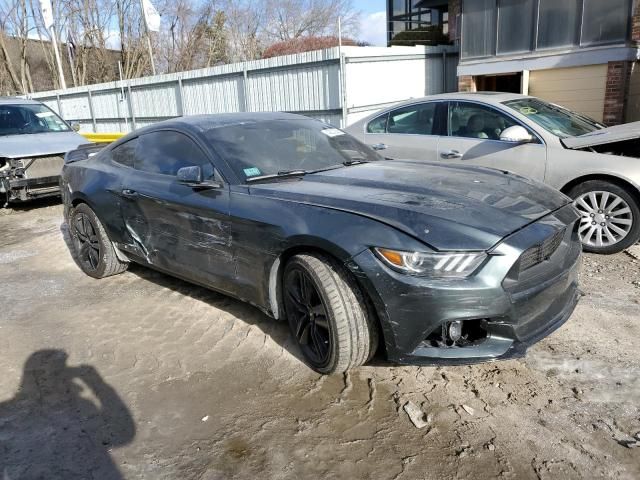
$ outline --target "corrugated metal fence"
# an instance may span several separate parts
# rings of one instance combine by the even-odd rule
[[[386,105],[409,98],[455,90],[458,55],[454,47],[369,47],[344,47],[220,66],[210,68],[38,93],[30,96],[49,106],[66,120],[80,123],[82,132],[125,132],[168,118],[185,115],[247,111],[285,111],[298,113],[321,119],[337,126],[344,126]]]

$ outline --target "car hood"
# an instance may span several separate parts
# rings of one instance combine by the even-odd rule
[[[300,179],[252,185],[250,193],[335,209],[368,217],[390,225],[422,241],[436,250],[487,250],[511,233],[571,202],[565,195],[543,184],[509,173],[481,167],[455,166],[388,160],[337,169],[304,176]]]
[[[606,144],[631,140],[640,138],[640,122],[633,122],[625,124],[618,125],[598,130],[584,135],[562,138],[561,141],[566,148],[573,149],[577,149]]]
[[[89,143],[85,138],[74,132],[49,132],[47,133],[27,134],[0,136],[0,157],[7,158],[21,158],[65,153],[71,150],[76,149],[79,145]]]

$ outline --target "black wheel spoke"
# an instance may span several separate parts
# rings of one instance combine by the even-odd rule
[[[311,329],[311,333],[313,348],[317,356],[320,361],[324,361],[326,358],[329,349],[328,340],[325,340],[318,329],[314,327]]]
[[[94,269],[97,268],[98,262],[98,258],[97,251],[93,249],[90,248],[88,251],[88,257],[90,264]]]
[[[294,335],[303,352],[310,362],[318,366],[326,364],[329,360],[331,349],[331,326],[325,305],[313,279],[310,274],[300,268],[294,268],[285,275],[284,290],[285,309]]]
[[[307,312],[307,308],[306,307],[300,300],[298,296],[294,290],[292,289],[287,289],[286,293],[287,297],[291,300],[291,302],[296,309],[297,310],[301,312]]]
[[[74,228],[77,240],[77,252],[79,261],[83,264],[85,269],[94,270],[98,268],[101,256],[101,251],[99,239],[95,228],[90,218],[83,214],[78,214],[74,222]]]
[[[82,242],[86,241],[87,237],[84,223],[83,218],[83,216],[79,216],[76,221],[75,224],[75,230],[77,235]]]
[[[302,299],[305,305],[310,306],[311,296],[314,289],[310,284],[310,282],[306,274],[302,273],[300,276],[300,290]]]
[[[309,343],[309,336],[311,325],[307,317],[302,315],[298,322],[297,334],[296,335],[298,341],[301,345],[305,345]]]
[[[329,323],[327,317],[323,315],[321,316],[317,316],[315,319],[315,325],[320,328],[327,330],[329,330]]]

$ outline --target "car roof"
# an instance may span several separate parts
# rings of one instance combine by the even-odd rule
[[[180,117],[161,122],[156,123],[139,131],[141,134],[143,130],[149,131],[157,128],[170,127],[185,127],[195,129],[201,132],[226,126],[277,120],[313,120],[308,117],[300,115],[281,112],[241,112],[239,113],[232,113],[195,115]]]
[[[532,97],[520,94],[501,92],[456,92],[440,94],[411,99],[395,104],[392,108],[399,106],[412,104],[423,101],[444,100],[473,100],[491,104],[498,104],[506,101]]]
[[[36,104],[41,105],[42,103],[35,100],[16,97],[0,97],[0,105],[13,105],[26,104],[31,105]]]

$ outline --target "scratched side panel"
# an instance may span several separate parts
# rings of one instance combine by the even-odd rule
[[[176,274],[184,278],[230,293],[234,293],[233,280],[235,273],[231,243],[231,233],[228,214],[229,194],[227,189],[197,190],[178,183],[173,177],[136,172],[126,179],[124,184],[126,189],[136,192],[133,198],[123,198],[123,215],[128,235],[127,250],[134,251],[150,265]]]
[[[287,250],[296,247],[320,248],[345,262],[352,256],[371,246],[385,246],[389,248],[412,248],[419,249],[423,246],[417,241],[394,229],[365,217],[336,210],[285,200],[253,195],[246,188],[236,187],[231,196],[230,206],[231,222],[233,226],[233,249],[237,267],[236,279],[239,296],[265,308],[269,308],[269,276],[274,260]]]

